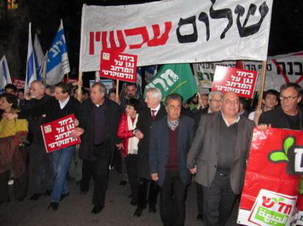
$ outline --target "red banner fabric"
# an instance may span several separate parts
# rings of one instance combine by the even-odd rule
[[[303,135],[302,131],[270,128],[264,131],[254,130],[250,153],[246,173],[243,190],[240,203],[240,208],[238,218],[238,223],[246,225],[288,225],[292,222],[298,222],[302,216],[303,207],[302,197],[300,194],[300,182],[303,169]]]

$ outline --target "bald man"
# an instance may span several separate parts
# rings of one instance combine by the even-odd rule
[[[237,196],[241,193],[243,184],[246,165],[246,160],[248,153],[251,140],[254,123],[238,114],[239,108],[239,98],[237,94],[232,92],[228,92],[223,95],[221,102],[221,111],[203,115],[201,119],[192,145],[188,154],[187,164],[192,174],[196,174],[195,181],[203,186],[203,201],[204,211],[203,216],[205,225],[225,225],[229,217]]]

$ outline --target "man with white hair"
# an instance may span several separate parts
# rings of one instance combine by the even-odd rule
[[[46,152],[43,140],[41,131],[40,126],[45,123],[45,108],[46,104],[50,97],[45,94],[45,85],[40,81],[36,81],[38,80],[32,82],[29,89],[30,93],[30,100],[26,101],[25,102],[21,109],[21,112],[17,114],[19,118],[26,118],[29,123],[29,132],[28,139],[30,140],[29,153],[29,165],[28,169],[29,173],[29,182],[28,191],[31,196],[30,199],[35,200],[39,199],[44,193],[50,194],[52,188],[53,180],[53,169],[52,154]]]
[[[147,204],[147,199],[149,204],[149,212],[156,212],[156,206],[158,190],[158,186],[157,183],[151,180],[149,165],[149,152],[150,134],[151,130],[152,122],[161,118],[166,115],[165,107],[161,104],[162,96],[161,92],[156,88],[149,88],[146,92],[146,96],[145,101],[147,104],[147,106],[143,107],[139,114],[137,125],[137,129],[134,130],[134,135],[140,139],[138,146],[138,187],[137,208],[134,215],[140,217]],[[147,193],[149,190],[148,199],[147,198]]]

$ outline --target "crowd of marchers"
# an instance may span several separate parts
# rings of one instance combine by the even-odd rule
[[[134,217],[139,217],[147,210],[154,214],[159,210],[163,226],[185,225],[185,204],[187,189],[193,178],[196,187],[198,212],[197,219],[203,221],[205,225],[225,225],[241,194],[252,135],[253,128],[264,130],[270,127],[303,130],[302,88],[298,84],[290,83],[282,85],[279,91],[271,90],[264,92],[261,106],[254,107],[245,99],[232,92],[211,92],[207,94],[197,94],[185,103],[181,95],[173,93],[164,98],[158,88],[148,88],[145,92],[145,98],[139,95],[136,85],[132,83],[125,84],[122,94],[118,95],[115,89],[108,90],[101,82],[94,83],[88,92],[80,92],[71,85],[61,82],[52,87],[45,86],[41,81],[33,81],[27,91],[19,90],[12,84],[8,84],[0,97],[1,118],[0,123],[0,204],[4,205],[11,200],[9,186],[13,186],[14,198],[20,201],[27,197],[34,201],[45,195],[49,195],[48,209],[57,210],[62,200],[70,195],[69,183],[73,178],[79,186],[79,192],[86,194],[89,190],[90,180],[93,179],[92,206],[91,214],[99,214],[105,206],[106,193],[110,168],[115,169],[122,177],[120,185],[129,185],[130,193],[130,205],[134,206]],[[46,152],[44,141],[40,126],[61,118],[70,114],[75,114],[75,128],[71,134],[72,137],[81,137],[81,144],[67,147],[50,153]]]

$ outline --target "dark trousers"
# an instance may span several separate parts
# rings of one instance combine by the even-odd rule
[[[10,199],[9,194],[8,183],[10,172],[9,170],[1,173],[0,174],[0,205],[3,202],[8,202]]]
[[[224,226],[228,220],[236,200],[237,196],[232,190],[230,184],[230,179],[229,175],[222,175],[217,172],[214,179],[209,187],[203,187],[204,199],[204,224],[208,226]]]
[[[201,184],[195,182],[196,186],[196,194],[197,200],[198,214],[203,214],[203,188]]]
[[[138,156],[135,154],[131,154],[133,155],[127,155],[125,159],[126,166],[127,170],[128,178],[131,190],[132,200],[133,203],[137,203],[137,190],[138,188],[137,183],[138,179],[137,166]]]
[[[10,186],[13,186],[13,188],[15,199],[20,201],[24,199],[25,198],[27,189],[26,186],[27,185],[26,181],[27,179],[25,171],[24,173],[17,177],[13,177],[14,183],[14,184]],[[6,202],[10,200],[9,191],[9,187],[8,182],[10,178],[10,172],[9,170],[2,173],[0,173],[0,203],[2,202]]]
[[[52,155],[51,153],[47,153],[43,144],[32,144],[29,148],[29,165],[28,169],[29,171],[29,192],[30,194],[37,193],[43,193],[47,190],[51,190],[52,188],[54,176],[53,163]]]
[[[147,180],[146,178],[139,178],[138,190],[138,194],[137,198],[138,208],[145,209],[148,201],[149,205],[150,206],[155,206],[157,203],[157,199],[159,188],[158,184],[155,182],[151,180]]]
[[[116,148],[115,148],[113,152],[113,154],[110,161],[111,167],[112,165],[118,174],[122,174],[123,172],[122,167],[122,163],[123,159],[122,161],[121,151]]]
[[[162,221],[164,226],[180,226],[184,225],[185,217],[185,202],[186,192],[187,186],[183,184],[178,170],[172,171],[167,170],[166,173],[164,183],[160,190],[160,212]]]
[[[95,161],[83,160],[82,173],[82,179],[80,184],[82,193],[89,190],[89,186],[90,178],[93,177],[94,181],[94,185],[92,201],[93,205],[99,205],[104,207],[105,203],[105,196],[107,188],[108,182],[109,165],[111,156],[111,152],[107,145],[100,145],[95,147],[96,159]]]

